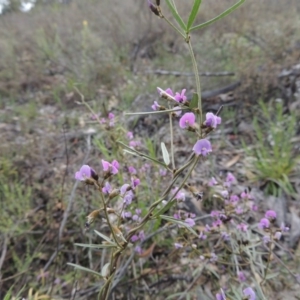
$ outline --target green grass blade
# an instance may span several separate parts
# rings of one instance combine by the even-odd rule
[[[195,0],[193,6],[192,10],[188,19],[187,26],[187,30],[189,33],[189,31],[193,24],[198,13],[202,0]]]
[[[100,274],[97,272],[88,268],[83,267],[79,265],[71,263],[67,263],[67,265],[73,266],[76,269],[87,272],[94,274],[98,276],[102,277],[101,274]]]
[[[245,2],[245,0],[241,0],[235,4],[216,17],[206,22],[195,26],[190,29],[190,31],[202,28],[207,26],[221,19],[232,12]]]
[[[96,230],[94,230],[95,233],[103,239],[112,245],[117,246],[113,241],[108,238],[108,237],[101,233]]]
[[[171,0],[166,0],[166,2],[173,16],[181,28],[182,29],[183,29],[185,33],[187,29],[185,24],[181,18],[177,11],[173,5],[170,1]]]

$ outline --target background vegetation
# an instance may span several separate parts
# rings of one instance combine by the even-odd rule
[[[74,197],[77,185],[74,181],[74,173],[84,161],[98,168],[102,158],[109,159],[123,155],[114,144],[115,137],[124,134],[123,128],[132,129],[137,137],[149,136],[144,147],[153,155],[160,155],[154,141],[159,140],[160,120],[131,119],[124,115],[124,111],[149,111],[157,86],[193,90],[193,77],[156,74],[161,70],[190,74],[191,68],[186,46],[171,29],[149,12],[146,1],[127,0],[75,1],[63,4],[55,2],[39,3],[27,14],[13,9],[0,16],[0,202],[1,206],[0,225],[1,252],[0,261],[0,299],[6,294],[34,299],[89,298],[93,299],[97,281],[95,277],[72,269],[65,263],[73,262],[92,268],[102,260],[99,252],[92,253],[75,247],[74,243],[87,243],[93,239],[84,229],[86,214],[98,205],[90,189],[81,186]],[[279,198],[287,213],[283,220],[289,223],[299,218],[299,183],[300,51],[300,4],[298,0],[275,1],[271,0],[249,0],[229,17],[193,35],[195,51],[200,72],[234,72],[233,76],[202,76],[202,90],[210,91],[240,81],[240,87],[232,93],[223,93],[204,99],[206,109],[216,111],[221,104],[225,105],[222,114],[224,127],[216,132],[214,157],[199,180],[204,185],[212,175],[231,170],[245,186],[251,186],[264,193],[265,206],[271,205],[269,195]],[[81,94],[93,110],[105,117],[110,110],[117,115],[119,124],[113,132],[101,130],[83,104]],[[223,11],[232,1],[203,1],[199,21],[205,21]],[[292,232],[289,249],[298,255],[296,260],[289,263],[294,267],[299,265],[299,227]],[[145,280],[153,283],[160,274],[148,272]],[[193,1],[178,1],[179,9],[188,13],[186,7]],[[126,299],[126,286],[117,293],[118,299]],[[149,189],[145,194],[145,201],[152,199]],[[163,253],[164,242],[156,241]],[[130,270],[140,263],[138,257]],[[290,290],[282,282],[281,289]],[[150,291],[144,299],[151,296]]]

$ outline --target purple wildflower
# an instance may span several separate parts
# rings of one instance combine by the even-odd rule
[[[129,190],[123,198],[123,201],[125,205],[126,206],[130,205],[134,196],[133,192],[130,190],[130,192]]]
[[[208,182],[208,186],[213,186],[218,184],[218,183],[215,178],[216,177],[212,177],[210,181]]]
[[[107,181],[102,189],[102,191],[104,194],[108,194],[112,191],[112,187],[111,186]]]
[[[140,179],[138,178],[131,178],[131,185],[134,190],[140,183]]]
[[[124,196],[126,192],[130,190],[131,188],[129,184],[124,184],[120,189],[120,195],[123,196]]]
[[[276,231],[276,233],[274,235],[274,239],[276,240],[280,240],[282,236],[282,232],[278,231]]]
[[[140,215],[142,211],[141,209],[136,209],[135,211],[137,215]]]
[[[122,215],[123,218],[131,218],[132,214],[132,213],[128,211],[129,212],[123,212]]]
[[[139,141],[135,141],[131,140],[129,143],[129,146],[132,148],[140,147],[141,146],[141,142]]]
[[[173,94],[173,91],[169,88],[165,90],[164,90],[159,87],[157,87],[157,90],[160,96],[161,97],[169,100],[173,100],[176,101]]]
[[[237,225],[237,228],[242,231],[245,232],[247,232],[248,228],[248,225],[243,223],[241,223]]]
[[[195,225],[195,221],[191,218],[187,218],[186,220],[185,218],[185,222],[188,226],[193,227]]]
[[[83,165],[78,172],[75,173],[75,179],[79,181],[83,181],[88,182],[92,178],[96,180],[98,179],[98,177],[96,173],[91,167],[87,165]]]
[[[112,163],[110,163],[104,160],[102,160],[102,162],[103,170],[110,173],[114,175],[118,173],[119,165],[119,163],[115,160],[112,161]]]
[[[229,172],[227,175],[224,185],[224,186],[229,187],[230,187],[232,183],[236,181],[236,179],[233,174]]]
[[[183,247],[183,245],[179,243],[174,243],[174,245],[175,249],[179,249]]]
[[[238,202],[239,201],[239,197],[236,195],[231,195],[230,197],[230,201],[233,202]]]
[[[206,139],[202,139],[197,141],[193,148],[193,152],[194,151],[196,155],[200,155],[205,156],[212,151],[211,143]]]
[[[194,125],[195,121],[195,117],[194,113],[189,112],[191,113],[186,113],[180,118],[179,122],[179,126],[184,129],[190,127],[192,127]]]
[[[136,246],[134,250],[134,251],[140,255],[142,254],[142,248],[140,246]]]
[[[256,298],[256,297],[255,293],[251,287],[249,287],[243,290],[243,294],[247,297],[248,297],[249,300],[255,300]]]
[[[202,230],[199,235],[199,238],[203,240],[205,240],[207,237],[208,236],[204,234]]]
[[[238,279],[241,283],[242,282],[246,281],[246,277],[244,273],[241,271],[240,270],[237,274]]]
[[[126,135],[129,140],[133,139],[133,134],[130,130],[129,133],[128,131]]]
[[[206,119],[204,123],[204,125],[206,125],[208,127],[216,128],[217,126],[217,125],[221,124],[221,118],[216,115],[215,115],[212,113],[208,112],[206,115]]]
[[[280,228],[282,232],[286,232],[290,230],[290,228],[285,226],[285,225],[283,222],[280,227]]]
[[[136,169],[132,166],[129,166],[128,168],[128,172],[131,174],[137,174],[137,173]]]
[[[144,241],[145,239],[145,234],[143,230],[139,232],[139,237],[140,241]]]
[[[218,258],[216,254],[213,252],[209,255],[211,255],[209,261],[212,262],[216,262]]]
[[[226,200],[228,198],[229,194],[227,190],[223,190],[225,191],[221,191],[222,198],[223,196]]]
[[[160,106],[161,107],[156,100],[155,102],[154,100],[154,104],[150,107],[155,111],[156,111],[160,110]]]
[[[268,219],[266,218],[262,218],[259,223],[258,226],[261,230],[262,229],[269,228],[270,223]]]
[[[176,194],[175,199],[180,202],[185,201],[185,194],[184,192],[180,190],[181,191],[178,191],[178,187],[174,187],[176,188],[172,189],[172,193],[173,195]]]
[[[167,175],[167,170],[165,169],[160,169],[159,171],[159,175],[163,177]]]
[[[216,296],[216,300],[226,300],[226,296],[222,288],[220,289],[220,293],[217,293]]]
[[[135,242],[139,240],[139,237],[137,235],[133,235],[131,238],[131,242]]]
[[[175,101],[179,102],[180,103],[185,103],[187,99],[187,97],[185,95],[186,89],[183,89],[181,92],[181,93],[176,92],[174,99],[175,97]]]
[[[244,212],[243,208],[239,206],[238,207],[237,206],[235,210],[236,214],[243,214]]]
[[[263,243],[266,244],[270,242],[270,237],[268,234],[267,236],[263,236],[262,241],[263,239]]]
[[[229,241],[230,240],[230,236],[227,232],[223,231],[222,230],[221,235],[222,239],[225,241]]]
[[[270,220],[276,219],[276,212],[272,210],[268,210],[265,214],[265,217],[269,219]]]

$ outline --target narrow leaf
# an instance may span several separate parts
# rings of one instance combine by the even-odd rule
[[[202,28],[207,26],[215,22],[224,17],[232,12],[245,2],[245,0],[241,0],[235,4],[216,17],[208,21],[190,28],[190,31]]]
[[[180,220],[175,219],[175,218],[164,215],[160,215],[160,219],[161,218],[167,221],[178,224],[179,225],[184,227],[196,236],[198,236],[198,234],[186,223]]]
[[[83,271],[91,273],[96,275],[102,277],[99,273],[95,271],[88,268],[83,267],[79,265],[71,263],[66,263],[71,266],[72,266],[77,269]]]
[[[112,248],[118,246],[115,244],[87,244],[75,243],[76,246],[95,249]]]
[[[187,23],[187,31],[189,31],[194,22],[199,10],[202,0],[195,0]]]
[[[166,0],[166,2],[173,16],[181,28],[182,29],[183,29],[185,33],[186,31],[186,26],[182,19],[175,8],[174,7],[172,3],[171,4],[170,0]]]
[[[117,246],[113,241],[106,236],[96,230],[94,230],[95,233],[102,238],[112,245]]]
[[[170,159],[169,154],[165,145],[162,141],[161,143],[161,147],[164,161],[166,165],[169,165],[170,163]]]

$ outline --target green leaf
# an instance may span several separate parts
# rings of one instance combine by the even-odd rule
[[[266,279],[267,280],[277,277],[279,275],[278,271],[277,273],[273,273],[267,274]]]
[[[195,0],[193,6],[192,10],[189,17],[187,24],[187,31],[189,32],[190,29],[194,22],[199,10],[202,0]]]
[[[159,216],[159,218],[162,214],[170,209],[176,201],[174,200],[170,201],[168,201],[166,205],[165,205],[155,213],[153,217],[155,218]]]
[[[170,1],[171,0],[166,0],[166,2],[173,16],[179,25],[184,31],[185,33],[186,31],[186,26],[182,19],[178,13],[176,9]]]
[[[190,31],[202,28],[207,26],[215,22],[224,17],[232,12],[245,2],[245,0],[241,0],[235,4],[216,17],[206,22],[195,26],[191,28],[190,27]]]
[[[117,247],[117,245],[115,244],[87,244],[75,243],[76,246],[88,248],[98,249],[109,248]]]
[[[161,147],[164,161],[166,165],[169,165],[170,163],[170,159],[168,151],[164,143],[162,141],[161,143]]]
[[[96,230],[94,230],[95,233],[103,239],[107,241],[108,243],[112,245],[117,246],[116,243],[115,243],[110,239],[106,236]]]
[[[71,263],[66,263],[71,266],[72,266],[77,269],[83,271],[91,273],[96,275],[102,277],[101,274],[100,274],[97,272],[88,268],[83,267],[79,265]]]
[[[182,221],[169,216],[164,215],[160,215],[160,219],[161,218],[165,220],[170,222],[175,223],[186,228],[188,230],[193,234],[198,237],[198,234],[186,223]]]
[[[189,104],[189,108],[194,109],[192,108],[197,108],[198,106],[198,97],[197,93],[193,93],[192,99],[191,100]]]

